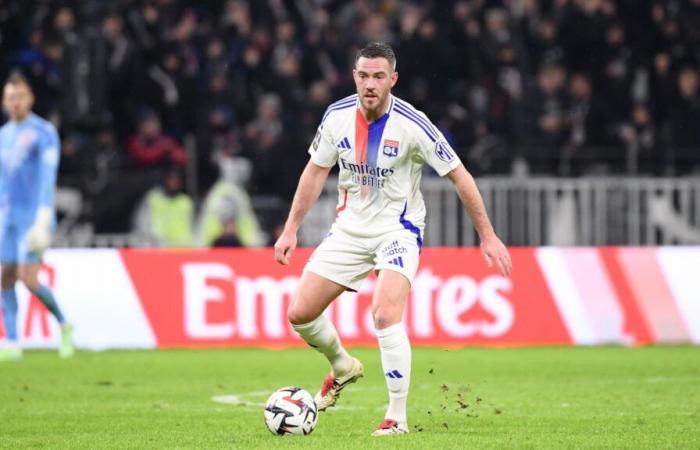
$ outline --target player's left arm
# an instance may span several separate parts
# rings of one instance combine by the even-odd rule
[[[504,276],[509,276],[512,270],[511,258],[507,249],[497,236],[490,221],[481,195],[473,177],[466,169],[462,163],[446,175],[454,185],[457,193],[462,203],[469,214],[473,224],[480,238],[482,254],[490,268],[495,263],[500,274]]]
[[[27,244],[34,251],[41,253],[49,246],[51,238],[51,230],[53,221],[54,201],[59,158],[60,140],[54,127],[49,127],[39,140],[38,147],[40,163],[38,176],[39,192],[38,208],[36,213],[35,220],[27,235]]]

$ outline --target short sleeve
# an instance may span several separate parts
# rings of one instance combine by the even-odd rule
[[[440,131],[429,122],[427,118],[423,115],[424,121],[415,130],[417,146],[416,150],[420,160],[426,163],[430,166],[437,172],[439,176],[444,176],[462,163],[451,146]]]
[[[324,167],[331,167],[337,163],[338,157],[338,150],[334,144],[326,126],[320,125],[314,138],[307,152],[311,155],[311,161],[317,165]]]

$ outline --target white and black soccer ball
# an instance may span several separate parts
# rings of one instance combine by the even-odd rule
[[[267,426],[272,433],[276,435],[285,435],[289,434],[300,435],[308,435],[313,431],[317,423],[318,413],[316,404],[310,393],[298,387],[285,387],[274,392],[268,399],[265,406],[264,415],[265,421]]]

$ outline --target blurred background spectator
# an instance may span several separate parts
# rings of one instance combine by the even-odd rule
[[[210,246],[215,245],[215,241],[223,236],[226,242],[231,243],[233,234],[243,246],[260,246],[268,243],[265,234],[261,229],[248,193],[244,187],[248,182],[252,170],[250,161],[243,158],[220,155],[217,159],[220,174],[217,181],[206,194],[200,214],[197,220],[197,245],[202,246]]]
[[[145,241],[160,247],[175,248],[193,247],[194,241],[193,229],[194,219],[194,207],[192,199],[183,190],[184,185],[181,173],[177,168],[166,172],[162,181],[162,185],[152,188],[147,192],[135,214],[133,231],[136,235],[143,236]]]
[[[306,150],[327,104],[354,91],[351,75],[354,52],[369,40],[384,40],[395,46],[400,80],[394,92],[428,113],[475,174],[531,173],[560,176],[615,174],[689,175],[700,167],[700,84],[698,74],[700,39],[700,0],[448,0],[442,1],[340,0],[131,0],[99,1],[4,0],[0,5],[0,76],[4,79],[13,70],[21,70],[31,81],[37,96],[36,111],[58,124],[63,140],[60,185],[83,193],[83,220],[100,233],[128,232],[135,203],[175,167],[198,215],[207,208],[204,196],[219,182],[221,158],[246,158],[251,162],[249,176],[230,184],[245,193],[257,231],[235,219],[242,245],[264,245],[282,220],[307,157]],[[230,217],[223,221],[212,209],[217,226],[232,230]],[[198,242],[208,246],[222,230],[218,230]]]

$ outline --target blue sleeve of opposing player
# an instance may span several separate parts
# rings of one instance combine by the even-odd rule
[[[39,200],[38,204],[39,208],[48,207],[53,209],[60,150],[60,140],[58,134],[53,126],[50,126],[42,136],[39,145],[40,168],[39,172]]]

